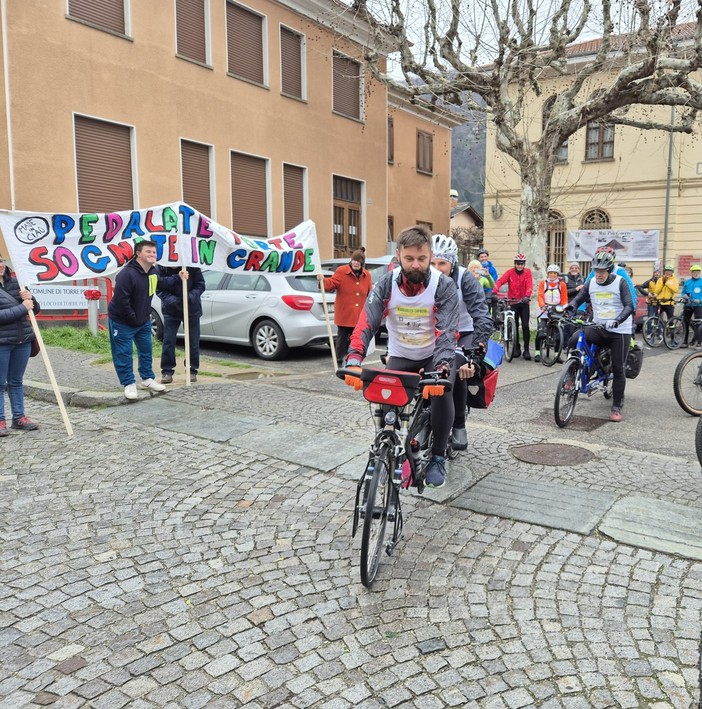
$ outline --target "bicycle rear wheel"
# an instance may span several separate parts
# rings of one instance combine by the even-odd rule
[[[697,457],[702,467],[702,416],[698,421],[696,428],[695,439],[695,445]]]
[[[664,343],[667,348],[673,350],[678,349],[685,340],[686,328],[684,321],[680,316],[674,316],[664,325],[663,336]]]
[[[691,353],[680,360],[675,371],[673,381],[673,387],[676,400],[682,409],[693,416],[702,416],[702,351]]]
[[[651,316],[644,321],[642,328],[642,336],[646,344],[651,347],[657,347],[661,345],[663,341],[663,337],[661,319],[657,316]]]
[[[558,383],[554,405],[554,414],[557,425],[562,428],[566,426],[572,418],[577,401],[578,393],[578,382],[581,370],[581,362],[577,359],[571,357],[565,364]]]
[[[383,547],[389,507],[392,493],[391,488],[392,484],[389,455],[389,451],[383,451],[374,458],[374,471],[368,486],[365,506],[361,545],[360,574],[363,585],[370,589],[377,573]]]
[[[505,328],[505,337],[504,341],[505,357],[508,362],[511,362],[514,357],[516,342],[516,327],[514,317],[510,317],[506,319]]]
[[[553,366],[557,361],[563,347],[563,329],[557,325],[548,325],[545,337],[541,344],[541,360],[544,365],[548,367]]]

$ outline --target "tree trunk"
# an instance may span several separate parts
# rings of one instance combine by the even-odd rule
[[[546,276],[547,259],[546,236],[549,222],[550,204],[550,190],[552,171],[544,168],[542,159],[529,160],[529,166],[522,169],[521,180],[521,194],[518,237],[519,251],[525,254],[527,259],[527,267],[531,270],[533,279],[533,290],[531,314],[532,326],[534,326],[538,310],[535,304],[538,282]]]
[[[531,161],[528,168],[522,170],[521,179],[521,196],[519,220],[519,250],[527,256],[527,265],[532,271],[535,284],[545,276],[546,260],[546,237],[549,223],[551,174],[547,174],[540,161]]]

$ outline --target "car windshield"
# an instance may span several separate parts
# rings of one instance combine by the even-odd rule
[[[319,283],[315,275],[294,275],[286,277],[286,279],[292,288],[297,291],[308,292],[320,292]]]

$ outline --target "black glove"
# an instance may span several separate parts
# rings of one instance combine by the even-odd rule
[[[528,304],[530,301],[530,297],[523,297],[520,302],[526,304]]]
[[[575,307],[573,304],[569,303],[564,307],[564,312],[567,313],[571,313],[575,311]]]
[[[444,379],[448,379],[450,372],[450,364],[443,362],[437,365],[435,369],[439,372],[440,378]]]

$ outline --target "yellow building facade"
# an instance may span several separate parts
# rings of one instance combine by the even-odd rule
[[[370,43],[364,24],[332,2],[253,0],[242,2],[203,0],[2,0],[2,69],[0,81],[4,117],[0,121],[0,208],[42,212],[101,212],[143,208],[182,199],[220,223],[244,235],[273,237],[307,218],[315,221],[322,257],[344,256],[363,244],[369,256],[387,253],[389,214],[400,228],[421,220],[448,227],[447,199],[434,200],[431,195],[449,192],[451,122],[437,122],[413,112],[402,112],[413,125],[415,141],[396,140],[396,154],[416,168],[405,175],[388,169],[388,111],[399,112],[398,99],[389,107],[387,87],[373,78],[363,63],[364,47]],[[415,150],[418,130],[434,135],[433,170],[421,173],[418,187]]]
[[[567,270],[569,232],[601,229],[627,232],[659,230],[658,257],[626,262],[634,270],[634,282],[639,283],[649,278],[656,264],[675,264],[677,274],[684,278],[689,275],[689,265],[702,262],[702,240],[699,233],[699,224],[702,213],[702,177],[701,136],[623,126],[593,124],[580,128],[561,148],[553,177],[550,221],[547,226],[547,260]],[[485,244],[499,272],[511,267],[518,248],[518,219],[521,181],[516,164],[496,148],[494,128],[488,122],[485,207]],[[524,102],[530,112],[524,122],[524,131],[533,140],[540,138],[545,105],[568,81],[567,76],[540,80],[542,94]],[[671,107],[638,107],[629,117],[671,124]],[[596,74],[586,84],[581,95],[587,95],[613,78]],[[585,271],[589,270],[589,259],[582,262]]]

